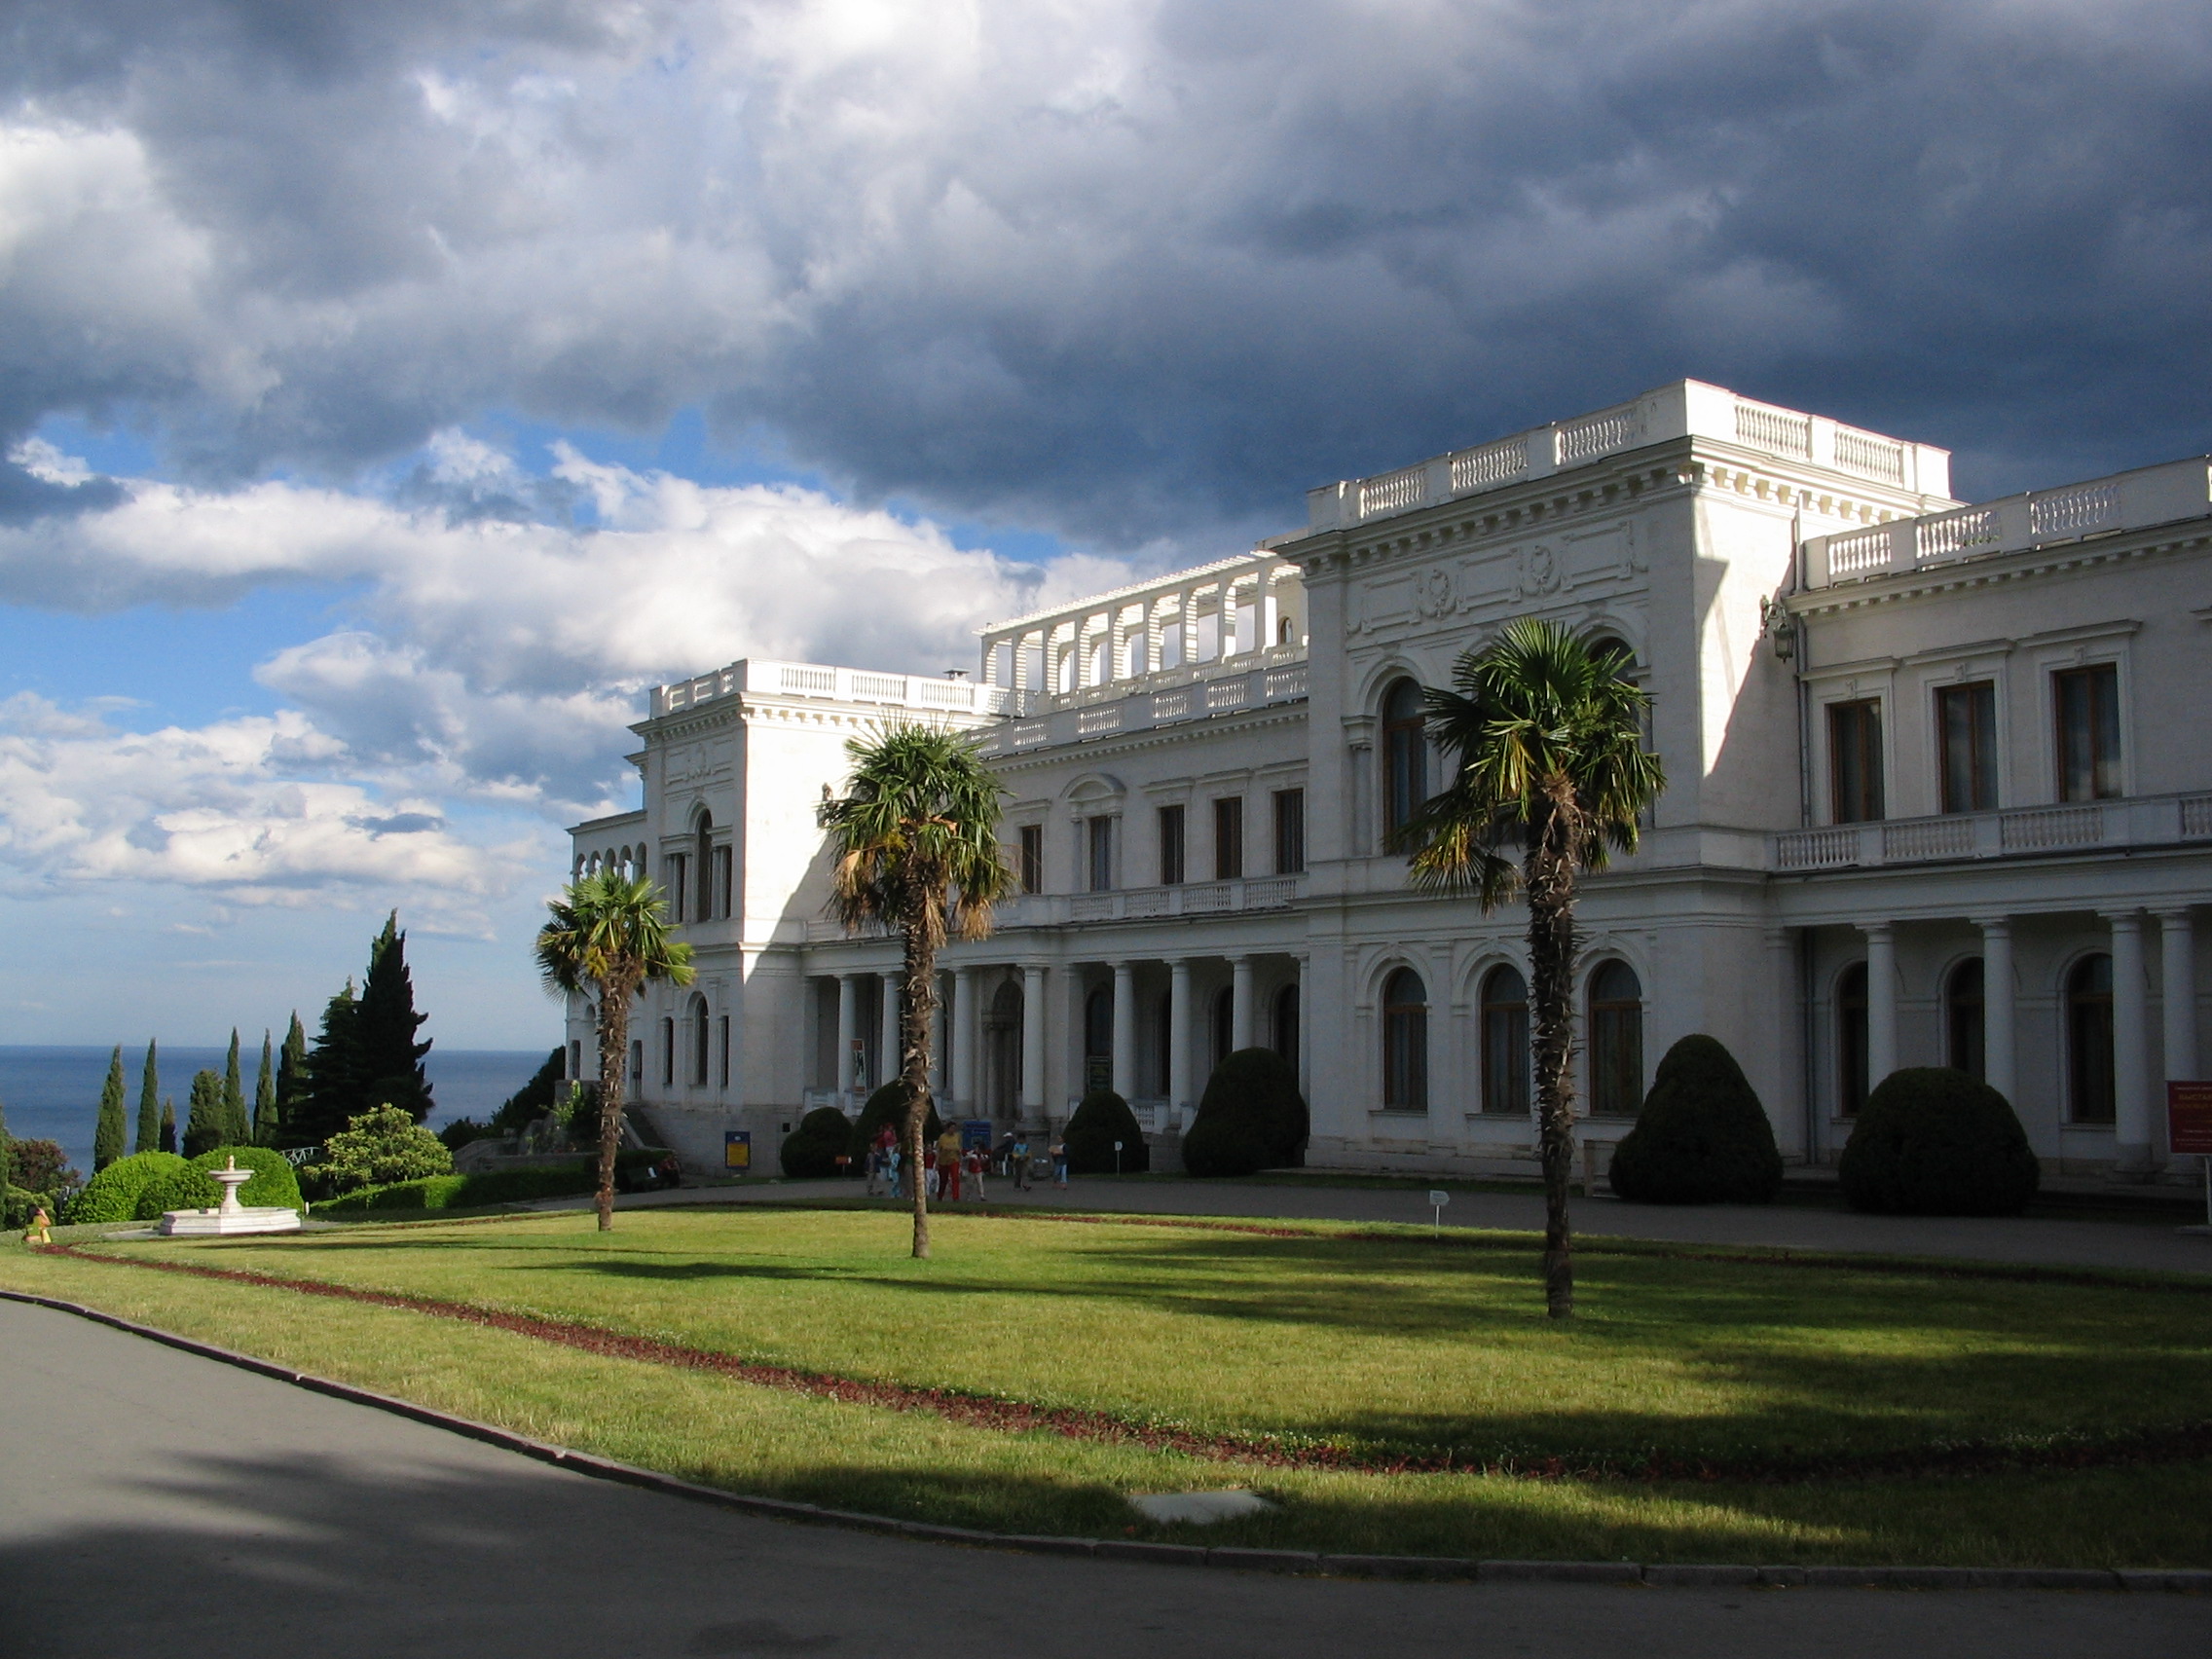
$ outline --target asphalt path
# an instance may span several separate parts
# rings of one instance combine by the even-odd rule
[[[1582,1236],[1787,1248],[1822,1252],[1903,1254],[2028,1265],[2212,1274],[2212,1237],[2156,1221],[2023,1218],[1941,1218],[1879,1216],[1784,1203],[1770,1206],[1675,1206],[1631,1204],[1604,1196],[1573,1201],[1573,1226]],[[1075,1179],[1065,1193],[1047,1184],[1025,1191],[995,1179],[987,1187],[989,1204],[1152,1214],[1310,1219],[1425,1224],[1434,1218],[1423,1189],[1383,1189],[1313,1184]],[[858,1180],[826,1180],[686,1188],[621,1198],[621,1207],[744,1202],[773,1203],[854,1198],[863,1191]],[[1443,1211],[1445,1227],[1541,1232],[1543,1199],[1536,1194],[1456,1192]],[[589,1196],[540,1201],[537,1208],[589,1208]]]
[[[1128,1656],[1948,1656],[2203,1655],[2212,1610],[2201,1598],[2151,1593],[1710,1590],[1512,1584],[1392,1584],[1024,1556],[769,1521],[579,1475],[395,1416],[289,1385],[56,1311],[1,1302],[0,1659],[193,1659],[229,1652],[535,1659],[666,1655]]]

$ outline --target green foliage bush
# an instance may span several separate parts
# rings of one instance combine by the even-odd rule
[[[1609,1180],[1616,1195],[1631,1201],[1657,1203],[1765,1203],[1771,1201],[1782,1181],[1783,1164],[1765,1110],[1730,1051],[1712,1036],[1694,1033],[1677,1041],[1663,1057],[1633,1130],[1615,1147]]]
[[[66,1220],[72,1223],[103,1223],[126,1222],[135,1219],[141,1195],[156,1181],[189,1167],[185,1160],[169,1152],[150,1151],[124,1158],[98,1171],[67,1208]]]
[[[239,1188],[239,1200],[241,1205],[298,1208],[303,1200],[294,1167],[279,1152],[257,1146],[223,1146],[204,1153],[192,1161],[199,1168],[209,1171],[224,1167],[227,1161],[234,1160],[239,1167],[253,1169],[255,1177]]]
[[[1071,1174],[1138,1173],[1150,1170],[1150,1149],[1131,1110],[1122,1096],[1107,1088],[1087,1093],[1070,1119],[1062,1136]],[[1115,1141],[1124,1143],[1118,1156]]]
[[[469,1208],[591,1193],[597,1188],[597,1161],[580,1159],[555,1165],[462,1174],[447,1174],[355,1190],[338,1198],[319,1201],[313,1208],[316,1216],[334,1217],[374,1211]],[[666,1148],[632,1148],[617,1154],[617,1172],[647,1169],[672,1156]]]
[[[847,1150],[858,1160],[865,1159],[867,1148],[873,1143],[887,1123],[898,1130],[901,1146],[904,1146],[904,1092],[903,1084],[895,1082],[883,1086],[870,1094],[853,1127]],[[924,1141],[933,1143],[941,1135],[943,1125],[933,1102],[924,1120]]]
[[[18,1232],[26,1230],[40,1205],[46,1205],[50,1218],[57,1220],[48,1197],[10,1185],[0,1187],[0,1231]]]
[[[325,1144],[323,1161],[313,1168],[313,1179],[336,1196],[364,1187],[395,1184],[452,1172],[452,1155],[432,1132],[420,1126],[406,1110],[386,1104],[359,1115]]]
[[[1909,1068],[1893,1073],[1876,1088],[1862,1110],[1841,1158],[1839,1171],[1844,1196],[1854,1208],[1880,1213],[1937,1215],[2000,1215],[2020,1213],[2039,1189],[2042,1168],[2011,1107],[1999,1090],[1952,1068]]]
[[[162,1175],[140,1192],[133,1218],[140,1221],[155,1221],[167,1211],[214,1208],[221,1201],[221,1189],[204,1170],[189,1164]]]
[[[1214,1069],[1182,1148],[1185,1168],[1201,1177],[1244,1176],[1266,1168],[1301,1165],[1310,1121],[1291,1064],[1271,1049],[1253,1048],[1232,1052]]]
[[[9,1182],[19,1189],[37,1194],[74,1192],[81,1183],[81,1177],[66,1161],[66,1154],[58,1142],[46,1138],[11,1139],[9,1146],[10,1160]]]
[[[780,1161],[784,1175],[797,1180],[830,1177],[840,1173],[836,1161],[840,1156],[851,1157],[852,1125],[841,1111],[834,1107],[824,1107],[808,1113],[781,1145]]]

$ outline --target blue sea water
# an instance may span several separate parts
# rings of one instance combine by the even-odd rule
[[[0,1046],[0,1101],[10,1135],[57,1140],[78,1172],[90,1175],[99,1097],[110,1056],[108,1048]],[[546,1051],[467,1051],[433,1047],[425,1061],[435,1102],[427,1124],[433,1128],[460,1117],[485,1118],[531,1078],[545,1058]],[[157,1055],[161,1091],[175,1100],[181,1128],[193,1076],[200,1069],[224,1070],[228,1049],[163,1048]],[[142,1045],[124,1051],[127,1144],[133,1136],[145,1051]],[[259,1064],[259,1044],[240,1051],[241,1078],[250,1110]]]

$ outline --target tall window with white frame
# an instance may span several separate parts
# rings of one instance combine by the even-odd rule
[[[1945,978],[1943,997],[1946,1064],[1980,1081],[1985,1079],[1986,1070],[1984,1008],[1984,973],[1982,959],[1973,956],[1957,962]]]
[[[1829,704],[1828,715],[1832,819],[1838,824],[1879,821],[1886,817],[1881,730],[1881,706],[1878,699],[1862,699]]]
[[[1866,1102],[1869,1085],[1868,974],[1864,962],[1850,965],[1838,978],[1833,998],[1837,1070],[1838,1115],[1846,1118],[1855,1117]]]
[[[1419,686],[1410,679],[1403,679],[1390,685],[1382,704],[1381,757],[1383,791],[1383,830],[1392,835],[1418,813],[1427,797],[1425,723]]]
[[[1515,967],[1502,965],[1492,970],[1482,981],[1480,1026],[1481,1063],[1481,1110],[1488,1115],[1527,1117],[1531,1104],[1530,1037],[1526,978]]]
[[[1186,809],[1181,803],[1159,807],[1157,815],[1159,849],[1159,881],[1163,886],[1182,885],[1186,879]]]
[[[711,1016],[704,997],[694,996],[692,1002],[688,1023],[692,1050],[689,1081],[694,1087],[705,1088],[710,1083]]]
[[[2115,1056],[2112,957],[2096,952],[2083,957],[2072,966],[2065,982],[2064,1001],[2069,1119],[2073,1123],[2097,1125],[2112,1124],[2116,1119]]]
[[[677,1043],[674,1017],[663,1017],[660,1022],[661,1073],[660,1081],[663,1088],[672,1088],[675,1083]]]
[[[2058,672],[2052,678],[2056,745],[2058,796],[2063,801],[2083,801],[2119,797],[2122,791],[2118,675],[2115,665],[2103,664]]]
[[[1272,1048],[1279,1056],[1294,1066],[1298,1063],[1301,1038],[1300,1029],[1300,986],[1295,980],[1281,986],[1274,995],[1271,1027]]]
[[[1384,982],[1382,1002],[1382,1107],[1389,1111],[1425,1112],[1428,1106],[1427,1002],[1423,978],[1409,967],[1394,971]]]
[[[1936,694],[1941,811],[1950,814],[1994,810],[1998,805],[1995,684],[1985,681],[1938,687]]]
[[[1306,866],[1305,834],[1305,793],[1302,788],[1275,792],[1272,795],[1274,859],[1274,874],[1281,875],[1302,873]]]
[[[1044,866],[1044,829],[1040,824],[1019,827],[1018,835],[1017,872],[1021,893],[1036,894],[1042,891]]]
[[[1243,875],[1243,800],[1241,796],[1216,798],[1213,804],[1214,818],[1214,875],[1217,880],[1236,879]]]
[[[1111,891],[1114,886],[1114,819],[1110,816],[1096,816],[1088,820],[1088,887],[1091,892]]]
[[[1641,981],[1627,962],[1613,959],[1603,964],[1592,977],[1589,989],[1589,1035],[1591,1063],[1591,1110],[1595,1116],[1635,1117],[1641,1109],[1643,1087]]]

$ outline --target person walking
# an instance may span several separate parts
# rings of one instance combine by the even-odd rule
[[[939,1156],[935,1144],[925,1145],[923,1156],[924,1190],[928,1198],[933,1201],[938,1198],[940,1191]]]
[[[877,1196],[882,1167],[882,1150],[872,1144],[866,1149],[866,1196],[872,1198]]]
[[[972,1187],[974,1199],[979,1203],[986,1201],[985,1174],[989,1161],[981,1148],[971,1148],[966,1155],[964,1161],[967,1177]]]
[[[884,1150],[888,1181],[889,1195],[893,1199],[901,1199],[903,1196],[902,1181],[902,1159],[900,1150],[895,1143]]]
[[[1028,1172],[1029,1149],[1026,1134],[1017,1132],[1014,1144],[1012,1161],[1012,1172],[1016,1190],[1029,1191]]]
[[[1054,1183],[1064,1193],[1068,1188],[1068,1161],[1064,1140],[1056,1140],[1051,1145],[1050,1154],[1052,1165]]]

